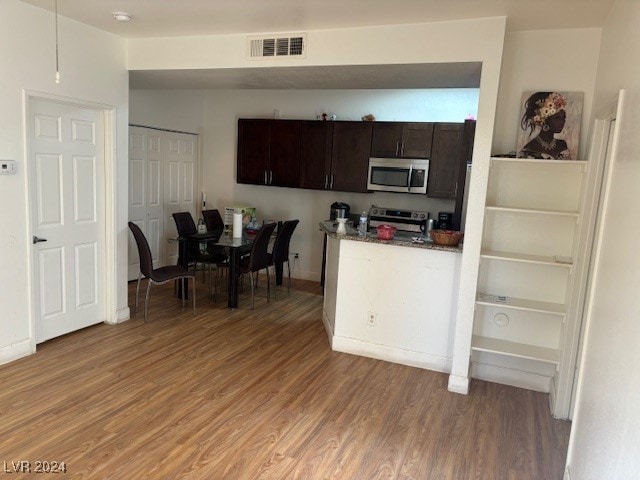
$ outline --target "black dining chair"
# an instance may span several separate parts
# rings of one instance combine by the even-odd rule
[[[215,209],[208,210],[203,210],[201,213],[208,232],[216,231],[220,231],[224,230],[225,226],[219,210]],[[229,260],[228,255],[225,253],[223,247],[212,251],[212,253],[219,255],[222,260],[217,262],[218,272],[228,272]],[[216,281],[217,283],[219,277],[217,275]]]
[[[288,270],[288,281],[287,292],[290,293],[291,279],[291,271],[289,259],[289,247],[292,236],[300,220],[296,219],[294,220],[289,220],[282,223],[281,227],[279,227],[277,234],[269,260],[269,264],[274,266],[287,264]],[[277,298],[277,285],[274,288],[274,298]]]
[[[270,301],[270,288],[269,263],[270,256],[268,252],[268,246],[272,235],[277,225],[276,223],[262,224],[262,226],[257,232],[249,254],[240,260],[239,271],[242,274],[250,273],[251,293],[251,309],[254,309],[254,288],[255,284],[253,276],[253,272],[257,273],[261,270],[265,268],[267,277],[267,301]]]
[[[189,279],[193,279],[193,310],[195,316],[196,306],[195,272],[192,272],[180,265],[165,266],[154,269],[151,252],[147,240],[142,231],[134,222],[128,222],[128,225],[135,239],[139,255],[140,269],[136,291],[136,312],[138,309],[138,301],[140,284],[143,276],[148,279],[148,283],[145,297],[144,312],[144,321],[147,322],[148,314],[148,300],[151,284],[163,284],[171,281],[180,280],[184,281]],[[185,305],[185,299],[182,300],[183,308]]]
[[[227,256],[223,253],[208,248],[202,248],[198,242],[188,240],[189,236],[197,233],[197,228],[194,220],[190,212],[175,212],[172,215],[176,224],[178,234],[186,243],[185,248],[180,250],[180,256],[186,251],[186,258],[180,258],[179,264],[188,265],[193,265],[195,270],[200,263],[203,267],[203,280],[204,282],[205,266],[208,266],[209,272],[209,285],[210,295],[215,301],[217,294],[217,275],[215,283],[212,280],[212,272],[214,267],[217,268],[226,262]]]
[[[208,231],[220,230],[224,229],[224,223],[222,219],[221,215],[217,209],[211,209],[209,210],[203,210],[202,215],[204,222]]]

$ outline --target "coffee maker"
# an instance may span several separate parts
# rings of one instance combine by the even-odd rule
[[[330,216],[330,220],[335,220],[338,218],[344,218],[349,219],[350,211],[350,207],[348,204],[340,202],[335,202],[331,204]]]
[[[444,230],[451,230],[453,227],[453,212],[439,212],[438,215],[437,225],[437,229]]]

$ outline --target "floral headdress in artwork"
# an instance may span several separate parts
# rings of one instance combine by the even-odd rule
[[[554,115],[558,112],[566,107],[567,102],[565,97],[559,93],[553,92],[544,99],[537,100],[535,103],[536,108],[535,109],[533,118],[530,119],[530,122],[540,126],[545,124],[547,118]]]

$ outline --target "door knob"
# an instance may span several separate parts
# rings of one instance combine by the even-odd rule
[[[41,242],[45,242],[48,240],[44,238],[40,238],[34,235],[32,240],[33,244],[39,243]]]

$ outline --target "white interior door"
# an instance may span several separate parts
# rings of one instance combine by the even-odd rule
[[[165,238],[175,238],[177,234],[175,223],[171,215],[176,212],[189,211],[196,220],[196,200],[195,196],[196,174],[196,164],[197,136],[177,133],[167,133],[165,137],[166,144],[164,187]],[[165,256],[165,265],[177,264],[178,254],[178,247],[176,243],[166,243]]]
[[[105,173],[104,112],[46,101],[31,99],[29,105],[28,134],[28,157],[30,173],[31,223],[33,236],[45,240],[33,244],[33,273],[35,302],[35,338],[38,343],[106,320],[104,292],[105,252],[105,204],[104,177]]]
[[[163,250],[165,243],[163,239],[164,228],[163,201],[163,153],[161,147],[161,136],[159,132],[137,127],[131,127],[129,138],[129,220],[139,226],[145,235],[151,250],[154,268],[163,267]],[[128,280],[137,279],[139,271],[139,258],[137,252],[137,248],[132,236],[129,235],[129,244]]]
[[[190,211],[195,219],[196,214],[197,156],[197,135],[165,131],[148,128],[131,126],[129,132],[129,220],[137,224],[146,236],[149,243],[155,268],[162,266],[177,264],[178,243],[169,241],[177,237],[175,222],[172,217],[173,212]],[[128,276],[129,280],[138,279],[139,263],[137,249],[132,236],[129,235],[129,259]]]

